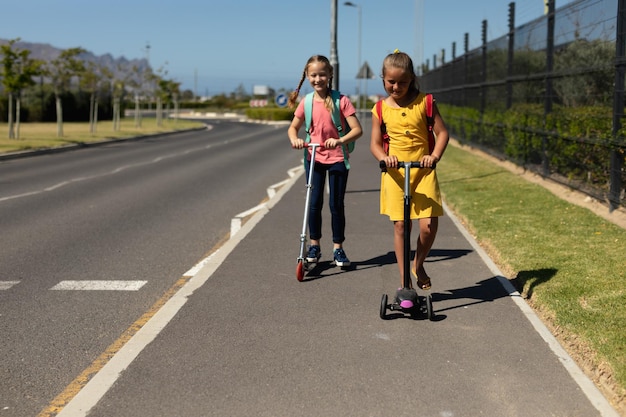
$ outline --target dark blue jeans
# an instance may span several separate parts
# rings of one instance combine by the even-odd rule
[[[308,223],[310,238],[312,240],[319,240],[322,236],[322,211],[324,200],[326,174],[328,171],[330,199],[329,200],[333,238],[333,243],[343,243],[345,239],[345,209],[344,200],[346,189],[349,170],[346,167],[344,162],[340,162],[333,164],[323,164],[315,162],[312,183],[309,218]],[[305,170],[306,180],[308,180],[308,176],[310,161],[305,161]]]

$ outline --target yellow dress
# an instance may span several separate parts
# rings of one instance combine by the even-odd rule
[[[423,155],[429,153],[425,94],[420,92],[416,99],[406,107],[398,108],[392,108],[383,101],[382,106],[382,114],[390,140],[389,145],[389,155],[396,155],[399,161],[420,161]],[[410,168],[412,193],[410,216],[413,219],[444,216],[441,195],[435,170],[415,168]],[[380,207],[380,213],[389,216],[391,221],[404,220],[404,169],[390,169],[381,175]],[[377,112],[374,107],[373,113]]]

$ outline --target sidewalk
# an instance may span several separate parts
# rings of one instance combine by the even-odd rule
[[[441,218],[439,234],[425,266],[433,279],[434,321],[401,317],[382,320],[378,317],[382,293],[392,296],[400,281],[393,251],[392,224],[378,213],[379,171],[366,146],[357,146],[352,162],[347,199],[347,240],[344,247],[354,266],[346,272],[330,265],[332,247],[328,206],[324,208],[324,232],[321,263],[299,283],[295,277],[304,199],[304,177],[300,178],[238,244],[161,333],[139,354],[89,415],[94,416],[356,416],[582,416],[618,416],[590,381],[585,377],[510,286],[503,286],[502,274],[449,215]]]

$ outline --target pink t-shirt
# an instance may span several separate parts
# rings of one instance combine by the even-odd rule
[[[312,118],[310,129],[310,134],[311,142],[323,145],[326,139],[333,138],[339,138],[339,134],[335,125],[332,119],[331,113],[327,110],[322,101],[318,101],[313,99]],[[316,162],[327,164],[331,164],[344,161],[344,154],[341,146],[330,150],[321,145],[316,151]],[[342,121],[345,127],[347,124],[345,118],[353,115],[357,112],[348,97],[340,95],[340,108],[342,116]],[[305,128],[306,124],[304,110],[304,104],[305,100],[303,98],[298,105],[293,115],[304,121],[303,127]],[[309,151],[309,160],[310,158],[310,149]]]

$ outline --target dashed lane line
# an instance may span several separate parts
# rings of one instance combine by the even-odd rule
[[[51,288],[51,290],[65,290],[110,291],[137,291],[143,287],[148,281],[140,281],[136,280],[132,281],[118,280],[66,280],[60,282]]]

